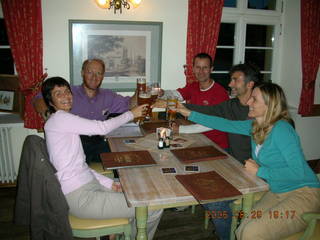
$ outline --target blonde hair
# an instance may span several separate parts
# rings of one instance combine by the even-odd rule
[[[275,123],[280,120],[284,120],[288,122],[294,126],[293,120],[291,118],[288,110],[286,98],[284,93],[281,87],[276,84],[272,83],[263,83],[257,87],[261,93],[264,101],[267,107],[267,111],[266,111],[264,116],[264,120],[262,124],[258,124],[258,122],[254,119],[252,133],[254,141],[258,144],[262,144],[272,129]]]

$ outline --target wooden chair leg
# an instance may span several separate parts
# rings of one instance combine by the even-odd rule
[[[194,214],[195,213],[195,209],[196,205],[192,205],[191,208],[191,213]]]
[[[129,224],[129,225],[125,227],[124,232],[124,239],[126,240],[130,240],[131,239],[131,235],[132,229],[131,228],[131,224]]]
[[[210,217],[210,213],[207,209],[205,212],[205,216],[204,229],[207,230],[208,228],[209,221]]]

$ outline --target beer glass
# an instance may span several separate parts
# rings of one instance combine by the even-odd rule
[[[168,122],[169,121],[174,121],[176,119],[177,107],[178,100],[177,97],[171,96],[170,95],[167,99],[167,107],[166,112]]]
[[[137,86],[138,94],[141,92],[146,92],[147,90],[146,82],[146,78],[137,78]]]
[[[152,103],[156,103],[155,102],[158,97],[160,90],[160,88],[159,83],[153,83],[149,86],[151,87],[151,91],[150,89],[151,93]]]
[[[138,119],[139,124],[140,123],[143,123],[145,119],[150,119],[151,114],[151,110],[152,110],[150,106],[152,105],[151,93],[146,91],[140,91],[138,97],[138,105],[147,104],[148,104],[147,109],[146,117],[142,117]]]

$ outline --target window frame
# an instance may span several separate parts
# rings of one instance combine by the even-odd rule
[[[240,63],[243,63],[245,58],[246,42],[245,43],[247,25],[272,25],[274,28],[274,43],[272,49],[272,58],[271,71],[266,71],[262,70],[261,73],[271,73],[271,78],[273,82],[279,82],[280,76],[280,54],[282,27],[282,23],[283,1],[278,0],[276,4],[276,10],[265,10],[247,9],[246,7],[249,0],[237,0],[237,8],[228,7],[224,7],[222,15],[221,23],[231,23],[235,24],[234,47],[233,65]],[[223,74],[228,73],[228,70],[222,71],[217,71],[213,70],[212,74]],[[230,46],[217,45],[217,48],[230,48]]]
[[[0,43],[0,49],[11,49],[10,43],[7,45],[1,45]],[[13,58],[13,67],[14,73],[12,74],[7,74],[10,75],[17,75],[17,73],[15,63]],[[0,16],[0,19],[4,19],[4,17]],[[12,52],[11,50],[11,54],[12,56]]]

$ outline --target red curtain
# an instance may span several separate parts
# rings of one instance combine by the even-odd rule
[[[302,66],[302,87],[300,99],[299,110],[299,114],[304,115],[309,115],[312,111],[312,107],[314,103],[315,83],[320,61],[320,0],[301,0],[301,44]]]
[[[26,128],[32,128],[37,129],[42,128],[43,122],[39,115],[34,110],[31,101],[34,96],[39,90],[40,84],[43,74],[43,50],[42,27],[42,23],[41,0],[29,0],[25,1],[17,0],[1,0],[3,12],[7,30],[10,45],[17,72],[19,77],[21,91],[22,91],[25,97],[25,105],[24,124]]]
[[[201,52],[206,52],[214,59],[215,55],[219,32],[223,6],[225,0],[189,0],[188,11],[188,18],[187,41],[187,48],[186,57],[187,67],[185,72],[186,74],[187,83],[194,81],[192,71],[192,63],[193,57],[197,54]]]

